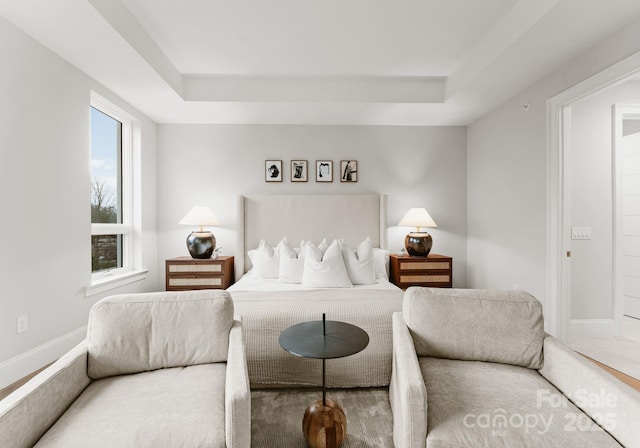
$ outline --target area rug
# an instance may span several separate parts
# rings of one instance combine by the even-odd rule
[[[321,390],[315,389],[259,389],[251,391],[252,399],[252,435],[251,446],[259,448],[302,448],[306,446],[302,430],[302,418],[305,410],[310,403],[321,398]],[[347,436],[342,445],[343,448],[378,448],[393,447],[392,432],[392,417],[388,395],[388,388],[367,388],[365,389],[332,389],[327,391],[327,397],[342,404],[347,420]]]

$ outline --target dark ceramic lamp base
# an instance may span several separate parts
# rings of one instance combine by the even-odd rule
[[[197,259],[207,259],[211,257],[215,248],[216,242],[215,236],[211,232],[205,231],[204,232],[194,231],[188,237],[186,243],[191,257]]]
[[[405,247],[408,254],[412,256],[421,257],[426,257],[429,253],[432,247],[432,238],[430,234],[426,232],[410,232],[405,238]]]

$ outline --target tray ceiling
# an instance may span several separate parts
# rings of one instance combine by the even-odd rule
[[[186,123],[360,124],[365,125],[466,125],[595,44],[640,17],[640,3],[636,0],[345,0],[281,0],[263,1],[181,0],[0,0],[0,14],[157,122]]]

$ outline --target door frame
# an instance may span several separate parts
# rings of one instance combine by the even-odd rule
[[[567,255],[571,248],[570,216],[571,198],[570,182],[571,164],[571,107],[576,101],[625,81],[631,76],[640,72],[640,53],[636,53],[547,100],[547,300],[548,306],[546,310],[547,331],[566,342],[569,335],[570,313],[570,261]]]

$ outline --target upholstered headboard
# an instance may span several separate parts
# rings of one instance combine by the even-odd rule
[[[356,244],[370,236],[374,247],[387,248],[386,234],[387,226],[387,196],[376,194],[347,194],[345,195],[267,195],[247,196],[239,195],[237,201],[237,231],[235,270],[237,278],[249,270],[251,265],[246,253],[250,249],[256,248],[262,238],[274,247],[285,235],[291,244],[297,246],[302,239],[318,242],[325,238],[330,242],[335,238],[343,238],[347,243]]]

